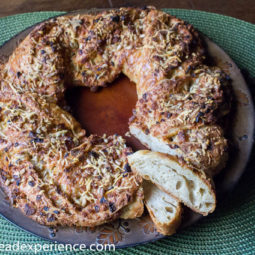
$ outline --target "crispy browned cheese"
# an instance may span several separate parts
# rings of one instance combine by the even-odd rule
[[[215,125],[219,111],[224,104],[224,76],[219,69],[213,69],[202,65],[203,50],[198,34],[190,24],[150,7],[145,9],[125,8],[112,10],[95,15],[64,16],[52,19],[37,26],[20,44],[0,70],[0,181],[14,206],[18,207],[28,216],[42,224],[57,225],[95,226],[119,217],[121,210],[134,198],[141,183],[141,178],[133,173],[127,163],[126,155],[131,151],[120,136],[115,135],[109,137],[85,136],[85,131],[65,109],[64,93],[67,86],[84,86],[93,88],[103,86],[112,81],[122,72],[137,83],[138,100],[136,111],[130,123],[145,132],[153,134],[171,146],[178,146],[182,158],[199,166],[211,166],[210,150],[214,152],[218,163],[225,152],[226,142],[220,129]],[[197,137],[201,136],[202,127],[206,134],[201,140],[187,139],[189,131]],[[202,158],[190,154],[198,148],[198,153],[206,151]],[[214,130],[214,139],[210,139],[210,130]]]

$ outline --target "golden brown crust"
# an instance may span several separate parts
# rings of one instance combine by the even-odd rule
[[[143,199],[144,201],[144,195],[142,186],[140,186],[140,187],[135,195],[135,196],[131,202],[121,210],[120,218],[125,219],[132,219],[136,218],[141,217],[144,211],[144,204]]]
[[[115,135],[110,137],[83,136],[85,132],[73,118],[54,104],[46,103],[43,99],[31,94],[18,96],[0,93],[1,109],[1,132],[9,136],[7,140],[2,137],[0,146],[1,150],[1,181],[9,190],[10,198],[14,206],[20,207],[27,215],[43,224],[52,225],[60,224],[65,225],[94,226],[118,217],[120,209],[130,202],[142,179],[132,173],[127,163],[126,155],[132,151],[125,146],[123,138]]]
[[[168,146],[169,150],[174,150],[173,154],[179,156],[194,167],[205,170],[213,175],[225,165],[227,154],[227,141],[224,137],[223,130],[218,124],[221,117],[226,115],[229,111],[229,104],[230,100],[227,96],[225,92],[228,88],[228,83],[223,72],[217,68],[211,68],[204,66],[197,66],[194,71],[195,75],[192,73],[186,73],[184,69],[177,71],[178,75],[175,79],[172,75],[171,79],[163,79],[152,89],[143,93],[136,104],[136,108],[130,122],[130,126],[140,130],[147,136],[154,137]],[[149,148],[154,149],[152,144],[146,144]]]
[[[94,226],[111,220],[119,216],[120,209],[128,204],[140,185],[141,178],[126,170],[126,154],[131,150],[126,148],[123,140],[117,136],[105,137],[85,136],[85,132],[69,113],[65,111],[64,90],[71,84],[91,87],[104,86],[116,78],[119,73],[123,72],[137,83],[138,98],[137,113],[131,122],[142,129],[149,130],[160,138],[165,139],[160,130],[166,128],[157,126],[159,108],[153,109],[158,88],[165,94],[165,86],[170,92],[174,86],[163,85],[163,81],[167,78],[166,85],[177,79],[178,72],[187,72],[190,76],[203,59],[203,49],[198,35],[191,26],[176,18],[153,8],[143,9],[123,8],[93,15],[64,16],[52,19],[36,27],[15,50],[1,70],[0,91],[1,117],[0,135],[1,181],[14,205],[21,208],[25,214],[43,224],[58,225]],[[218,97],[216,105],[211,111],[216,111],[221,105],[221,89],[216,89]],[[199,126],[200,122],[194,125],[191,118],[188,129]],[[204,101],[200,99],[196,100],[194,95],[193,102],[199,102],[198,110]],[[202,67],[202,72],[213,72],[210,68]],[[208,113],[207,122],[214,123],[209,120],[213,114]],[[171,120],[168,125],[173,126],[178,124]],[[148,107],[152,107],[154,116],[149,112]],[[155,129],[149,122],[156,123]],[[147,91],[149,101],[145,101]],[[223,139],[223,135],[219,134],[219,139]],[[146,119],[140,118],[143,113]],[[188,156],[186,160],[194,160]],[[220,85],[217,78],[216,85]],[[188,79],[194,81],[194,77]]]
[[[181,160],[185,161],[190,167],[206,172],[209,176],[213,176],[225,167],[228,156],[228,146],[227,141],[224,137],[222,128],[218,125],[202,125],[199,127],[184,127],[168,129],[169,135],[165,136],[160,134],[160,128],[156,127],[153,133],[148,133],[143,128],[145,123],[141,121],[141,122],[132,123],[130,126],[130,130],[133,135],[137,136],[140,141],[147,147],[152,149],[152,150],[176,156]],[[167,128],[167,121],[165,126]]]

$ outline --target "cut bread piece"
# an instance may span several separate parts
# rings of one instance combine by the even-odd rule
[[[218,126],[204,126],[197,128],[188,127],[183,129],[175,128],[167,128],[167,136],[159,135],[158,131],[147,133],[145,131],[139,124],[130,124],[130,133],[138,139],[145,146],[153,151],[164,153],[184,159],[186,163],[192,167],[204,170],[208,175],[213,176],[220,172],[225,166],[228,158],[227,141],[224,137],[222,128]],[[206,142],[207,146],[204,146]]]
[[[133,200],[121,210],[121,213],[120,218],[125,219],[135,219],[133,218],[141,217],[144,211],[144,202],[143,204],[144,197],[144,193],[142,185],[138,190]]]
[[[159,189],[158,187],[149,181],[144,181],[143,185],[144,189],[144,199],[146,207],[147,208],[151,218],[154,223],[156,227],[157,231],[164,235],[171,235],[175,233],[181,222],[182,211],[182,207],[180,202],[168,194]]]
[[[205,216],[209,213],[211,213],[215,210],[216,202],[216,198],[213,186],[212,180],[206,177],[204,172],[193,169],[178,161],[178,159],[172,156],[158,152],[153,152],[146,150],[142,150],[128,156],[128,161],[133,171],[141,175],[144,179],[149,180],[158,186],[160,189],[173,196],[181,202],[193,210]]]

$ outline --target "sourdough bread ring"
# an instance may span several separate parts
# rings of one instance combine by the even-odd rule
[[[143,143],[153,150],[171,154],[195,168],[213,173],[223,167],[227,156],[227,143],[222,130],[217,121],[228,112],[229,106],[226,97],[228,82],[224,73],[218,67],[209,67],[203,64],[204,52],[198,33],[189,24],[161,11],[149,7],[144,9],[126,8],[111,10],[95,15],[62,16],[46,21],[35,28],[18,46],[5,64],[0,67],[0,105],[1,109],[0,136],[1,164],[0,181],[14,206],[19,207],[28,216],[42,224],[59,225],[95,226],[112,220],[120,216],[122,209],[134,200],[141,185],[141,177],[132,172],[127,162],[127,156],[131,151],[119,135],[98,137],[94,135],[87,137],[85,131],[75,119],[65,109],[64,93],[67,86],[86,86],[92,89],[109,84],[122,72],[136,83],[138,100],[134,114],[130,121],[130,131]]]

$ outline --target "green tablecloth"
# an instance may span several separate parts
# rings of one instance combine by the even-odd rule
[[[219,203],[215,213],[203,219],[196,224],[184,230],[173,236],[149,244],[137,246],[133,248],[119,249],[114,253],[125,254],[222,254],[255,254],[255,176],[253,163],[251,161],[246,171],[235,190]],[[228,53],[241,69],[245,70],[246,77],[252,91],[254,91],[255,83],[254,76],[255,78],[255,25],[229,17],[205,12],[191,10],[169,9],[164,10],[189,22],[219,45]],[[37,13],[29,13],[1,18],[0,21],[0,45],[20,31],[36,23],[55,15],[61,14],[61,12],[39,12]],[[50,243],[21,230],[1,217],[0,218],[0,244],[14,243],[18,241],[22,244]],[[47,252],[47,254],[72,254],[70,252]],[[77,254],[91,254],[94,252],[88,251],[86,252],[77,252]],[[33,251],[28,251],[22,254],[33,254]],[[14,254],[5,252],[0,254]]]

